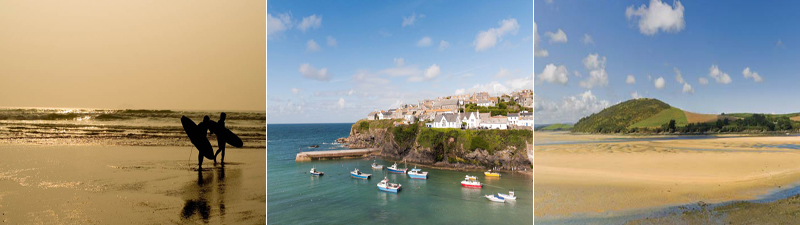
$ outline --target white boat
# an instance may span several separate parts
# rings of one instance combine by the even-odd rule
[[[394,173],[406,173],[408,169],[409,168],[398,168],[398,167],[397,163],[394,163],[393,165],[387,168],[388,171]]]
[[[380,165],[374,162],[372,165],[372,168],[375,169],[383,169],[383,165]]]
[[[357,178],[363,179],[367,179],[370,178],[371,174],[368,174],[362,173],[356,168],[355,170],[350,172],[352,177]]]
[[[376,185],[380,190],[390,192],[397,193],[400,189],[402,185],[388,182],[388,178],[384,177],[386,178]]]
[[[427,176],[428,172],[422,172],[421,169],[417,169],[415,165],[415,168],[408,172],[409,177],[410,177],[413,179],[427,179]]]
[[[466,176],[465,180],[461,182],[461,183],[463,187],[476,188],[481,188],[482,186],[483,185],[479,182],[478,182],[476,177],[475,176],[471,176],[467,175]]]
[[[514,191],[509,191],[509,193],[508,195],[500,193],[499,193],[496,195],[503,199],[510,200],[515,200],[516,198],[515,193],[514,195]]]
[[[504,203],[505,201],[504,199],[497,197],[499,196],[491,195],[485,195],[485,197],[491,201],[495,202]]]
[[[310,171],[311,174],[315,176],[320,176],[324,175],[324,172],[320,172],[315,169],[315,167],[312,167],[312,169]]]

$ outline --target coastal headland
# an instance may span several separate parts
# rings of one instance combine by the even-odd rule
[[[427,128],[422,123],[402,124],[396,124],[401,120],[360,120],[353,125],[349,136],[338,140],[351,148],[375,148],[380,150],[380,156],[385,158],[447,169],[470,170],[479,170],[490,169],[528,173],[532,167],[532,148],[533,131],[528,129],[512,130],[465,130],[449,128]]]

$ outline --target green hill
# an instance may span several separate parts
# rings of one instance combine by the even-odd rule
[[[675,120],[676,126],[684,126],[688,124],[684,111],[678,108],[673,107],[668,109],[663,110],[657,114],[635,123],[628,128],[647,128],[660,127],[661,125],[669,123],[670,120]]]
[[[672,108],[671,106],[659,100],[655,99],[642,98],[629,100],[607,108],[599,112],[583,118],[576,123],[571,130],[574,132],[589,132],[614,133],[627,131],[629,126],[658,114],[664,110]]]
[[[547,126],[539,128],[536,130],[547,131],[564,131],[572,129],[573,125],[571,124],[552,124]]]

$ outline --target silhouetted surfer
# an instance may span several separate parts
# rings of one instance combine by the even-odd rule
[[[225,128],[225,124],[224,120],[226,119],[226,115],[223,111],[220,115],[220,119],[212,129],[210,129],[212,135],[216,132],[217,139],[218,143],[218,149],[215,154],[214,161],[216,165],[216,157],[222,152],[221,163],[224,165],[225,152],[226,138],[225,136],[220,134],[221,130]]]
[[[210,129],[215,126],[215,122],[210,120],[209,116],[204,116],[203,121],[197,124],[198,133],[199,132],[200,132],[205,135],[208,131]],[[202,164],[204,156],[201,151],[201,154],[198,155],[198,159],[199,169],[202,169]],[[211,150],[213,153],[213,148]],[[216,161],[216,158],[213,159]]]

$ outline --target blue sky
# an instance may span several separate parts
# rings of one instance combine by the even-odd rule
[[[534,59],[535,87],[535,123],[575,122],[580,118],[614,104],[637,96],[659,99],[673,106],[698,113],[747,112],[774,113],[800,112],[800,106],[795,99],[799,92],[800,77],[795,73],[800,51],[800,30],[796,29],[800,18],[796,12],[800,9],[800,1],[769,2],[735,1],[571,1],[567,0],[541,1],[535,0],[534,16],[537,40],[535,52],[547,51],[547,55],[539,54]],[[593,70],[597,74],[595,82],[588,82]],[[633,75],[635,83],[626,83],[628,75]],[[680,71],[683,83],[678,80],[676,70]],[[722,72],[711,72],[714,65]],[[700,78],[708,80],[708,84],[702,84]],[[553,64],[550,70],[545,70],[548,64]],[[589,56],[597,53],[597,60]],[[591,41],[584,41],[587,34]],[[746,76],[744,72],[746,68],[750,69]],[[663,78],[663,83],[658,83],[659,78]]]
[[[365,117],[371,111],[396,107],[404,103],[416,104],[417,100],[430,99],[440,96],[479,91],[505,92],[533,88],[533,22],[532,1],[506,1],[500,2],[478,1],[316,1],[312,3],[299,1],[268,1],[267,6],[267,83],[268,123],[311,123],[354,122]]]

